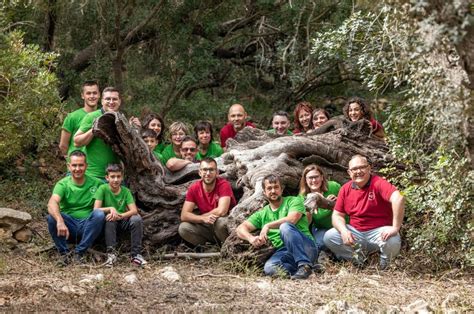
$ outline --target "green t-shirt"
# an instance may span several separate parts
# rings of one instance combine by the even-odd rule
[[[165,166],[166,166],[166,163],[163,162],[163,158],[162,154],[156,151],[153,151],[154,156]]]
[[[109,184],[102,184],[98,189],[95,194],[95,200],[102,200],[102,207],[114,207],[118,213],[125,213],[127,210],[127,205],[133,204],[134,200],[130,190],[122,185],[119,192],[116,196],[111,190]]]
[[[266,224],[288,216],[288,212],[298,212],[302,213],[302,216],[296,225],[297,229],[309,238],[314,239],[309,229],[309,224],[306,215],[306,211],[301,197],[288,196],[283,198],[283,202],[278,209],[273,211],[268,204],[260,210],[251,215],[247,220],[249,222],[257,229],[261,229]],[[283,246],[284,244],[280,237],[280,229],[270,229],[268,232],[268,238],[272,244],[277,249]]]
[[[113,151],[110,146],[106,144],[103,140],[95,136],[86,147],[87,160],[88,166],[86,172],[88,175],[103,179],[105,176],[105,170],[108,165],[114,163],[119,163],[119,160],[117,156]],[[79,130],[85,133],[91,129],[93,125],[95,120],[102,115],[102,110],[97,110],[86,115],[81,122]]]
[[[224,151],[221,146],[217,143],[215,142],[211,142],[205,155],[202,155],[201,152],[198,152],[196,156],[196,160],[201,160],[208,157],[211,158],[216,158],[221,156],[224,152]]]
[[[71,134],[69,142],[69,145],[67,155],[69,155],[72,151],[77,150],[85,151],[84,147],[79,147],[74,146],[74,136],[78,129],[82,120],[87,114],[83,107],[79,109],[74,111],[68,114],[65,119],[61,128]]]
[[[266,131],[271,134],[276,134],[276,130],[273,128]],[[292,134],[294,133],[289,130],[287,130],[286,135],[294,135]]]
[[[166,166],[167,161],[172,158],[180,158],[175,154],[172,143],[165,146],[165,147],[161,154],[162,155],[162,159],[161,160],[164,166]]]
[[[155,147],[154,152],[160,153],[161,154],[165,148],[167,146],[162,142],[160,143]]]
[[[85,175],[85,182],[81,185],[77,185],[72,181],[72,176],[68,176],[57,182],[53,190],[53,195],[58,195],[60,198],[60,211],[77,219],[87,219],[93,210],[94,195],[98,188],[102,183],[101,181],[93,177]]]

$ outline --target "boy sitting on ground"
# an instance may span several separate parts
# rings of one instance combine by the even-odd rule
[[[95,199],[94,208],[101,210],[106,214],[105,231],[105,239],[107,250],[107,257],[106,266],[111,267],[117,260],[117,253],[116,249],[117,243],[117,231],[121,232],[130,231],[131,237],[131,263],[137,266],[143,266],[147,263],[141,254],[142,247],[143,227],[143,222],[140,216],[132,195],[129,189],[121,185],[123,178],[123,172],[122,167],[118,164],[110,164],[106,170],[106,179],[109,184],[104,184],[99,187],[95,195]]]

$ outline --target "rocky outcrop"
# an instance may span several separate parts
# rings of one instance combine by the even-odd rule
[[[7,208],[0,208],[0,247],[4,249],[7,248],[11,248],[15,247],[18,242],[26,242],[30,241],[32,235],[31,230],[26,226],[32,219],[31,215],[25,212],[19,211],[13,209]]]

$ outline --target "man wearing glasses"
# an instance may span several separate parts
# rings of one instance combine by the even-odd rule
[[[371,167],[366,157],[359,155],[355,155],[350,159],[348,172],[352,180],[345,184],[339,192],[332,216],[332,223],[334,227],[327,232],[324,237],[324,243],[339,259],[350,260],[358,267],[363,267],[369,253],[380,251],[380,261],[379,266],[381,270],[387,269],[391,260],[399,254],[401,243],[399,232],[403,220],[405,199],[394,186],[382,178],[371,174]],[[350,224],[346,224],[345,218],[347,214],[350,218]]]
[[[203,245],[207,242],[220,244],[225,241],[229,234],[226,225],[226,217],[230,209],[234,207],[236,203],[230,183],[224,179],[218,177],[217,162],[211,158],[204,158],[200,164],[199,174],[201,179],[190,186],[187,192],[181,213],[181,222],[178,230],[181,237],[186,241],[195,246]]]
[[[119,91],[112,87],[108,87],[103,90],[101,104],[102,102],[102,108],[87,114],[81,121],[79,128],[74,137],[74,146],[79,147],[85,146],[86,150],[88,165],[86,172],[87,175],[103,180],[105,180],[105,170],[109,164],[119,163],[119,159],[113,151],[110,146],[105,143],[102,139],[95,137],[92,131],[95,120],[106,112],[118,112],[121,105],[121,100]]]
[[[182,169],[187,165],[196,162],[196,156],[198,152],[198,145],[197,140],[190,136],[185,136],[182,141],[179,149],[181,158],[175,157],[170,158],[166,163],[166,167],[173,172],[178,171]]]

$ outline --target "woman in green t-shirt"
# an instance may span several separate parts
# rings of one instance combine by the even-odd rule
[[[163,140],[163,135],[165,131],[165,125],[164,121],[160,115],[153,113],[148,113],[143,119],[141,123],[144,130],[145,129],[150,129],[154,130],[157,134],[157,141],[158,141],[157,145],[154,150],[156,152],[161,154],[163,151],[165,147],[164,138]]]
[[[307,212],[308,220],[311,224],[311,229],[318,251],[324,250],[325,248],[323,240],[325,232],[333,227],[331,221],[332,211],[339,191],[342,185],[334,181],[328,181],[325,173],[321,167],[314,164],[312,164],[305,167],[300,183],[300,190],[299,195],[305,199],[309,193],[319,193],[323,195],[323,197],[330,201],[329,208],[316,208],[311,212]]]
[[[201,160],[205,158],[215,158],[219,157],[223,154],[223,150],[221,146],[217,143],[213,141],[213,133],[212,124],[207,121],[200,121],[194,126],[194,131],[197,139],[199,143],[199,148],[198,146],[199,151],[196,157],[197,160]]]

